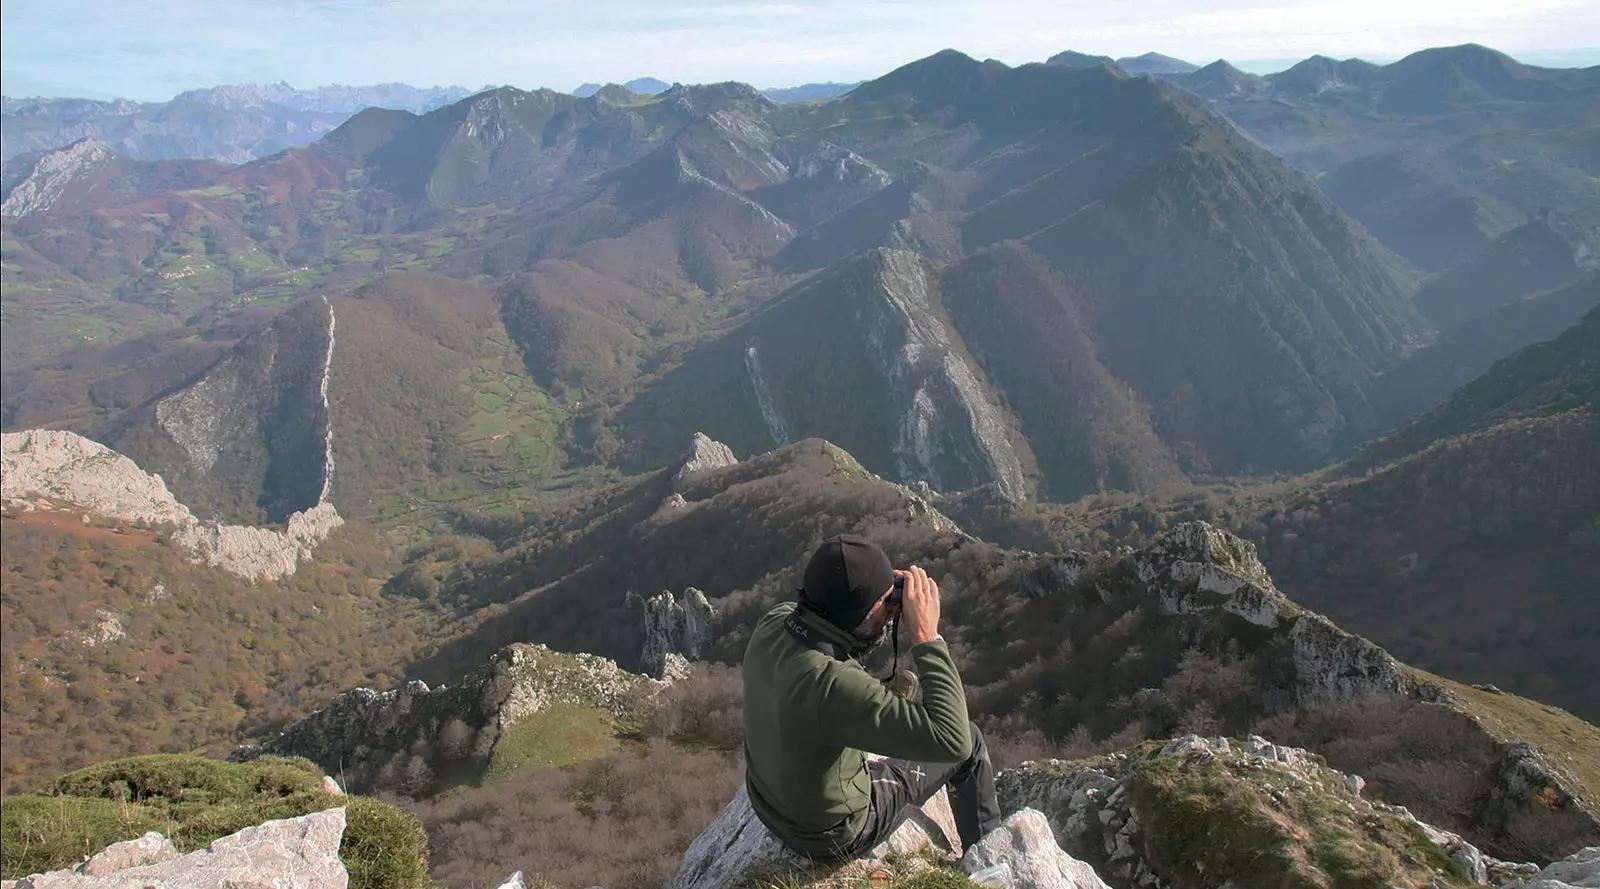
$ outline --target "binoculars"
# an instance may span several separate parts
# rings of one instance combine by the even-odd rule
[[[889,604],[899,605],[903,599],[905,584],[905,576],[897,576],[894,581],[892,590],[888,597]]]

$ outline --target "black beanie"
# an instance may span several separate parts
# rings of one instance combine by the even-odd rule
[[[823,618],[846,632],[853,632],[880,599],[889,592],[895,580],[890,560],[878,545],[858,535],[844,534],[829,539],[814,553],[805,569],[801,591],[803,601]]]

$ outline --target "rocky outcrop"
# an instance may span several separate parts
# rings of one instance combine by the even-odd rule
[[[749,879],[758,875],[809,869],[813,863],[791,851],[761,823],[751,807],[746,789],[742,786],[717,819],[697,837],[686,852],[667,889],[731,889],[748,883]],[[863,857],[864,861],[880,860],[892,853],[904,855],[930,848],[952,855],[959,850],[959,841],[946,793],[942,790],[929,803],[916,812],[886,841]]]
[[[1395,694],[1403,690],[1402,666],[1382,648],[1297,605],[1277,590],[1251,543],[1202,521],[1177,524],[1148,546],[1113,554],[1071,552],[1049,559],[1023,583],[1032,596],[1056,595],[1088,584],[1102,601],[1124,600],[1135,602],[1153,596],[1162,615],[1193,618],[1218,628],[1220,635],[1240,635],[1226,626],[1231,622],[1258,635],[1264,631],[1282,639],[1284,648],[1291,656],[1283,685],[1264,689],[1271,706],[1302,705],[1317,701],[1350,699],[1368,694]]]
[[[800,180],[822,178],[842,183],[852,183],[880,188],[885,187],[892,183],[892,178],[886,171],[852,151],[826,141],[821,141],[809,152],[802,156],[794,166],[793,177]]]
[[[1364,780],[1328,768],[1320,757],[1296,748],[1282,747],[1255,736],[1243,741],[1189,736],[1079,762],[1035,761],[1000,774],[997,784],[1003,808],[1033,806],[1044,812],[1064,850],[1087,861],[1117,889],[1148,889],[1170,885],[1223,886],[1242,868],[1268,883],[1277,878],[1374,886],[1478,885],[1516,868],[1487,856],[1458,836],[1418,822],[1406,809],[1363,799]],[[1329,855],[1334,851],[1371,864],[1367,872]],[[1242,849],[1256,850],[1246,859],[1238,857]]]
[[[208,848],[179,857],[162,835],[151,833],[138,840],[114,845],[77,868],[26,877],[15,882],[14,889],[70,889],[87,886],[96,889],[243,889],[247,887],[293,887],[297,889],[346,889],[350,878],[338,854],[346,823],[344,808],[335,808],[295,818],[269,821],[215,841]]]
[[[708,437],[702,433],[696,432],[693,437],[690,448],[680,461],[679,466],[673,478],[674,488],[680,488],[691,477],[696,474],[735,465],[738,461],[729,447]]]
[[[290,515],[283,530],[249,526],[204,523],[172,496],[160,476],[143,472],[132,460],[100,444],[72,433],[52,429],[0,434],[0,459],[4,500],[27,509],[54,507],[64,503],[111,519],[171,527],[173,540],[193,552],[195,560],[250,579],[271,579],[293,574],[300,562],[344,522],[331,503],[324,502],[308,510]]]
[[[1089,865],[1061,851],[1043,814],[1029,808],[1017,811],[970,849],[962,850],[947,792],[942,789],[922,807],[913,807],[906,821],[889,839],[856,860],[838,863],[816,863],[787,849],[755,816],[743,786],[722,813],[691,845],[666,889],[727,889],[751,884],[752,879],[794,874],[805,876],[784,884],[842,885],[840,877],[858,877],[882,870],[888,861],[925,868],[936,862],[955,863],[978,884],[999,889],[1109,889]]]
[[[57,202],[74,182],[111,163],[118,155],[108,143],[90,139],[84,139],[65,147],[43,154],[35,163],[31,172],[8,193],[0,204],[0,215],[17,218],[45,211]]]
[[[1600,846],[1591,846],[1583,849],[1564,859],[1552,863],[1526,881],[1513,882],[1507,889],[1600,889]]]
[[[1063,852],[1057,844],[1048,822],[1040,812],[1026,808],[1006,818],[1001,827],[992,831],[963,855],[961,866],[975,884],[999,889],[1109,889],[1089,865]]]
[[[630,607],[638,607],[644,612],[645,640],[640,658],[641,669],[653,676],[664,678],[668,655],[677,655],[688,661],[698,661],[713,643],[719,613],[700,590],[690,587],[684,591],[683,602],[678,602],[670,591],[663,590],[660,594],[645,600],[630,592],[627,598]]]
[[[488,764],[501,736],[522,721],[559,703],[591,707],[622,715],[649,701],[666,684],[621,670],[613,661],[591,655],[557,653],[542,645],[513,644],[502,649],[456,686],[433,688],[414,680],[386,692],[361,687],[334,698],[327,707],[304,718],[260,746],[238,748],[229,758],[244,762],[265,754],[306,757],[342,779],[347,789],[359,793],[383,790],[421,796],[452,779],[480,773]]]
[[[1289,600],[1277,590],[1250,543],[1201,521],[1177,524],[1143,548],[1098,553],[1070,552],[1055,556],[1035,556],[1036,565],[1020,578],[1019,592],[1028,598],[1067,597],[1068,607],[1090,611],[1110,604],[1127,611],[1154,610],[1187,647],[1225,659],[1249,661],[1255,682],[1241,693],[1254,696],[1252,708],[1276,712],[1372,698],[1402,699],[1447,708],[1460,716],[1463,730],[1473,736],[1478,756],[1494,764],[1459,776],[1476,785],[1472,812],[1452,814],[1452,826],[1498,854],[1546,861],[1600,838],[1600,822],[1567,754],[1556,743],[1541,750],[1518,740],[1515,707],[1500,719],[1395,660],[1384,649]],[[1426,806],[1429,801],[1409,796],[1407,804]]]

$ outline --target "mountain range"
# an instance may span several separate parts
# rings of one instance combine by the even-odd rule
[[[998,758],[1156,762],[1170,737],[1264,734],[1368,780],[1368,792],[1513,861],[1551,861],[1599,839],[1595,576],[1600,576],[1600,269],[1596,261],[1595,72],[1538,70],[1471,46],[1431,50],[1386,67],[1313,60],[1267,79],[1153,56],[1115,60],[1068,54],[1018,68],[945,50],[830,96],[784,102],[743,83],[602,85],[585,96],[499,87],[418,111],[365,107],[308,143],[245,161],[134,157],[113,140],[87,138],[14,157],[0,177],[0,421],[7,443],[3,617],[7,792],[105,757],[262,743],[352,771],[361,788],[406,795],[455,883],[481,885],[514,834],[544,843],[526,859],[585,858],[577,840],[604,835],[622,887],[663,883],[638,850],[690,840],[703,822],[633,843],[630,812],[713,812],[737,777],[737,676],[666,655],[736,664],[755,619],[793,591],[794,571],[827,534],[863,532],[946,588],[945,633]],[[586,676],[675,665],[665,711],[564,706],[501,738],[502,713],[454,726],[440,709],[478,677],[503,694],[533,647],[584,653]],[[1354,885],[1456,886],[1485,880],[1438,850]],[[293,554],[273,571],[244,570],[195,543],[224,537]],[[220,114],[311,114],[248,92],[182,100]],[[1240,823],[1283,806],[1249,790]],[[421,729],[386,720],[390,703],[428,718]],[[1407,826],[1384,849],[1439,842]],[[1184,799],[1239,801],[1208,784]]]
[[[241,163],[307,144],[336,127],[353,113],[369,106],[424,112],[461,99],[472,91],[461,87],[420,88],[398,83],[358,87],[334,85],[301,91],[282,83],[229,85],[183,92],[167,102],[104,101],[64,98],[0,98],[0,117],[5,125],[0,140],[0,162],[9,164],[19,157],[56,149],[85,138],[106,142],[128,157],[141,159],[202,158]]]

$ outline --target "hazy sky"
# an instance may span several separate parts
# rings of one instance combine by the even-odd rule
[[[297,87],[402,81],[418,85],[453,84],[472,87],[494,84],[569,89],[584,81],[621,81],[644,75],[685,82],[741,80],[763,87],[873,77],[945,47],[1014,64],[1041,60],[1063,48],[1121,56],[1154,50],[1204,63],[1220,57],[1263,66],[1316,53],[1386,61],[1427,46],[1482,42],[1534,63],[1600,65],[1600,0],[1066,0],[1062,2],[954,2],[950,0],[815,0],[811,2],[708,0],[79,0],[4,0],[0,7],[0,87],[9,96],[54,95],[164,99],[181,90],[224,83],[286,81]]]

